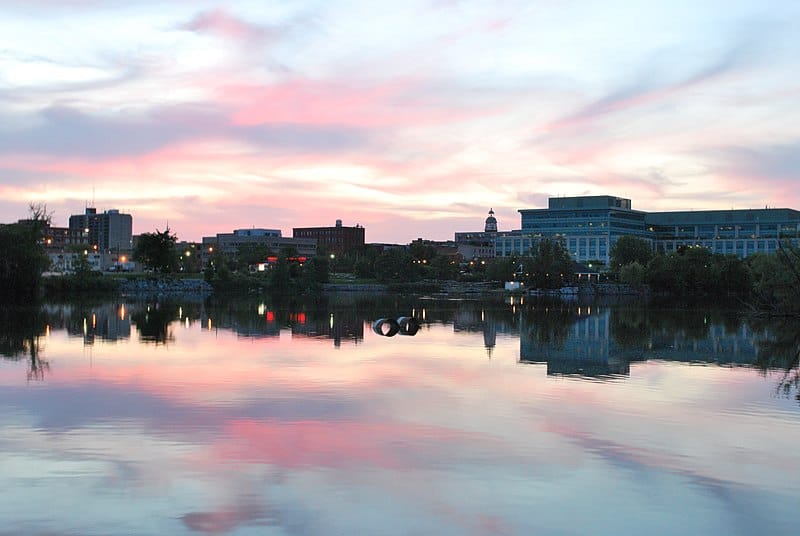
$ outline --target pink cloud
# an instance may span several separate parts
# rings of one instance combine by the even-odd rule
[[[279,31],[263,26],[249,23],[233,16],[221,9],[215,9],[197,14],[192,20],[180,27],[185,30],[216,35],[229,39],[250,41],[267,39],[275,36]]]
[[[419,82],[407,78],[366,86],[349,85],[342,82],[324,82],[305,80],[295,80],[272,86],[228,86],[221,89],[220,99],[235,110],[232,119],[234,124],[241,126],[251,126],[265,123],[350,126],[360,128],[396,126],[412,126],[455,121],[486,113],[436,106],[427,102]]]

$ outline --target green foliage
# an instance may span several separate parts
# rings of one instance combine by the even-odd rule
[[[646,270],[644,266],[637,261],[632,262],[624,265],[620,268],[619,277],[620,282],[635,287],[641,286],[645,280]]]
[[[542,239],[534,250],[534,256],[523,260],[523,267],[528,285],[533,288],[546,289],[553,289],[560,288],[571,283],[573,279],[573,262],[568,252],[561,242],[549,239]]]
[[[408,248],[408,252],[412,259],[418,261],[425,261],[426,264],[432,261],[437,255],[436,249],[433,245],[425,243],[421,238],[410,243]]]
[[[280,254],[275,265],[271,271],[267,287],[270,292],[274,294],[285,294],[290,293],[292,280],[289,263],[285,254]]]
[[[752,276],[748,263],[732,255],[711,254],[705,247],[690,247],[668,255],[657,255],[647,264],[644,279],[653,291],[681,295],[738,294],[749,293],[752,287]]]
[[[154,233],[144,233],[140,236],[133,255],[134,259],[142,264],[146,267],[161,273],[170,273],[175,271],[179,264],[175,246],[177,239],[176,235],[170,235],[170,230],[168,227],[163,231],[156,230]]]
[[[318,291],[322,289],[322,285],[329,281],[330,266],[329,257],[325,256],[316,256],[303,264],[300,277],[300,288],[313,291]]]
[[[485,269],[485,276],[488,281],[495,281],[502,282],[514,280],[515,273],[520,263],[520,258],[516,256],[510,256],[508,257],[498,257],[488,260]]]
[[[753,289],[757,307],[775,312],[800,312],[800,268],[800,255],[796,255],[796,248],[785,244],[783,254],[772,255],[760,254],[753,255],[747,259],[752,275]]]
[[[374,263],[374,259],[372,260],[364,257],[357,260],[354,264],[353,268],[353,272],[356,277],[360,279],[367,279],[375,277]]]
[[[9,300],[13,301],[34,299],[37,295],[40,285],[42,273],[49,267],[49,261],[42,244],[43,231],[49,223],[49,217],[41,207],[31,206],[31,218],[14,224],[0,225],[0,300]]]
[[[652,248],[649,241],[642,238],[631,236],[620,236],[612,247],[610,253],[611,260],[610,267],[614,272],[619,273],[620,269],[624,266],[631,263],[636,262],[645,267],[653,256]]]
[[[382,252],[375,261],[374,266],[375,277],[382,282],[408,282],[420,279],[417,268],[419,265],[414,263],[412,256],[402,248],[394,248]]]
[[[433,278],[439,280],[452,280],[456,278],[458,274],[458,264],[454,258],[442,255],[435,255],[428,264],[430,268],[430,273]]]
[[[235,258],[231,259],[231,266],[235,271],[245,272],[249,271],[250,266],[265,262],[268,256],[273,254],[272,250],[265,244],[251,243],[245,243],[238,246]]]
[[[682,283],[673,267],[673,255],[668,256],[664,255],[657,255],[650,260],[646,267],[645,281],[654,292],[666,292],[683,293]]]

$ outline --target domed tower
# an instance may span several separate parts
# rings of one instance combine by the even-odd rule
[[[489,214],[485,221],[485,232],[491,232],[495,233],[498,231],[497,222],[496,218],[494,217],[494,213],[493,209],[490,209]]]

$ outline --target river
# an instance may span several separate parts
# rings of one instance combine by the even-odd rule
[[[0,534],[714,534],[796,534],[800,524],[800,406],[797,363],[800,326],[787,320],[751,319],[733,309],[693,306],[519,300],[442,300],[423,297],[338,295],[303,301],[277,302],[183,298],[51,304],[0,309],[0,520]],[[417,318],[421,329],[414,335],[383,336],[371,329],[375,319]]]

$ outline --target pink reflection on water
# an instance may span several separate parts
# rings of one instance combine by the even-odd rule
[[[396,470],[410,469],[418,466],[421,460],[446,456],[446,452],[468,440],[478,441],[480,436],[459,430],[439,426],[408,423],[340,422],[321,421],[265,422],[250,420],[239,420],[228,423],[223,435],[225,439],[213,449],[213,456],[218,461],[235,461],[249,463],[267,463],[285,468],[318,467],[338,468],[351,465],[367,465]]]

